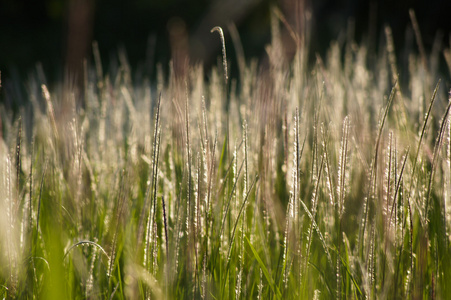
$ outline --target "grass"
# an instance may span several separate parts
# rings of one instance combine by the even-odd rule
[[[281,60],[280,26],[290,26],[277,10],[273,22],[273,41],[266,47],[270,65],[266,71],[257,71],[256,64],[240,58],[239,80],[228,77],[226,60],[210,70],[205,81],[202,66],[192,65],[183,77],[171,71],[167,76],[160,71],[151,85],[147,79],[133,79],[130,69],[123,57],[118,69],[104,75],[96,44],[93,66],[86,64],[83,90],[79,93],[68,85],[49,89],[42,76],[34,76],[26,83],[28,103],[15,115],[1,106],[2,133],[0,156],[0,294],[2,298],[71,299],[91,298],[110,299],[198,299],[301,299],[422,298],[443,299],[451,293],[451,253],[449,232],[451,228],[451,148],[450,101],[435,64],[441,52],[427,54],[421,45],[419,58],[414,49],[406,48],[408,68],[399,68],[389,27],[378,54],[350,39],[344,44],[333,42],[324,60],[317,55],[315,64],[308,65],[308,35],[298,35],[288,28],[298,47],[292,62]],[[236,28],[231,28],[236,49],[240,49]],[[448,64],[451,50],[444,49],[443,54]],[[224,45],[222,29],[215,27],[219,34]]]

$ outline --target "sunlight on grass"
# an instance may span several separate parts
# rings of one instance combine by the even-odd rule
[[[230,299],[234,298],[261,299],[444,298],[451,293],[451,252],[449,231],[451,227],[451,138],[450,103],[443,78],[440,83],[438,71],[428,66],[428,61],[438,59],[409,48],[409,69],[398,68],[390,29],[386,27],[386,43],[375,57],[370,57],[366,43],[358,45],[350,38],[344,45],[333,41],[325,58],[318,57],[310,65],[307,34],[290,33],[299,48],[291,62],[279,59],[282,46],[279,27],[288,25],[280,12],[273,13],[273,39],[266,49],[269,61],[269,68],[259,70],[255,62],[240,60],[239,80],[228,76],[225,46],[222,51],[224,60],[205,74],[201,65],[193,65],[182,77],[172,69],[164,75],[160,66],[155,80],[135,78],[123,57],[117,70],[104,74],[98,49],[94,44],[94,63],[86,65],[84,89],[80,95],[66,86],[48,87],[38,75],[26,83],[29,102],[15,114],[0,106],[2,130],[0,150],[0,296],[4,298],[53,299],[91,298],[114,299]],[[234,42],[239,43],[238,31],[231,26]],[[449,65],[450,50],[446,49],[443,54]],[[224,46],[222,29],[215,27],[219,34]]]

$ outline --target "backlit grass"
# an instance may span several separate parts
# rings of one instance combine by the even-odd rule
[[[228,64],[220,63],[205,75],[201,65],[192,65],[183,77],[171,69],[170,74],[159,71],[155,79],[136,79],[123,58],[118,69],[103,75],[99,54],[87,67],[81,92],[62,84],[49,89],[41,75],[24,82],[29,102],[15,114],[1,107],[2,131],[0,157],[0,295],[5,298],[46,299],[164,299],[279,299],[444,298],[451,293],[451,253],[449,232],[451,228],[451,130],[449,114],[448,77],[441,77],[434,62],[451,57],[451,49],[418,56],[415,49],[406,49],[408,68],[399,68],[389,27],[377,55],[363,44],[332,42],[327,56],[308,64],[308,38],[290,32],[299,48],[291,62],[281,60],[280,23],[274,18],[272,43],[266,49],[270,66],[260,70],[254,62],[241,60],[239,78],[223,76]]]

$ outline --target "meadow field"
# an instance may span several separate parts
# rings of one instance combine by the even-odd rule
[[[201,64],[185,65],[180,73],[180,61],[172,60],[167,75],[159,64],[155,78],[138,77],[128,64],[125,55],[119,52],[117,66],[106,73],[94,44],[94,58],[85,64],[81,90],[66,82],[49,85],[39,70],[22,83],[27,101],[14,112],[0,105],[0,298],[9,299],[445,299],[451,294],[451,149],[450,90],[451,51],[448,45],[425,51],[417,30],[415,44],[405,47],[401,58],[387,26],[376,51],[365,42],[357,44],[351,34],[342,41],[332,41],[325,57],[308,52],[311,36],[288,30],[298,49],[291,60],[281,59],[283,48],[281,30],[287,26],[281,15],[273,14],[272,41],[266,48],[267,66],[238,54],[236,76],[230,76],[230,64],[218,50],[218,65],[206,71]],[[226,49],[239,48],[239,39],[225,40]]]

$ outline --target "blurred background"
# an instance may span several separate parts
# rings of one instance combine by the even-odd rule
[[[270,42],[270,10],[277,6],[295,31],[301,32],[304,23],[298,20],[308,12],[311,16],[311,36],[310,53],[325,54],[331,40],[345,38],[349,20],[353,22],[355,40],[359,43],[365,40],[376,49],[383,34],[383,27],[386,23],[392,27],[396,50],[400,51],[406,41],[411,24],[408,9],[413,8],[416,13],[426,50],[430,51],[437,36],[445,47],[449,47],[449,34],[451,30],[451,0],[380,0],[202,0],[0,0],[0,67],[3,81],[13,77],[24,77],[40,63],[49,81],[60,79],[66,70],[74,74],[80,73],[83,58],[92,59],[92,41],[97,41],[106,71],[110,61],[114,60],[120,50],[125,52],[132,69],[143,68],[143,72],[152,78],[157,61],[166,67],[172,55],[184,55],[190,58],[190,62],[204,61],[207,66],[215,62],[220,52],[220,41],[218,35],[209,33],[211,28],[217,25],[224,27],[228,51],[233,59],[234,51],[228,31],[230,23],[235,24],[240,36],[246,58],[254,57],[261,58],[265,55],[264,45]],[[286,54],[290,55],[294,48],[289,36],[286,40]]]

